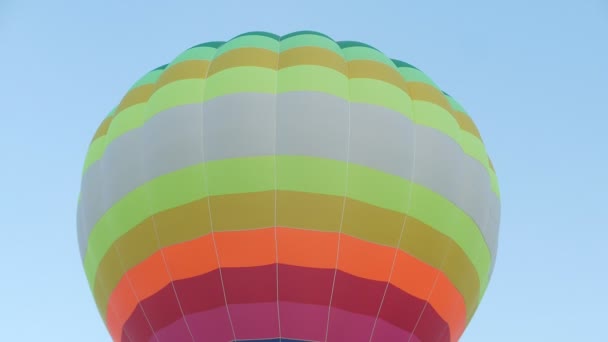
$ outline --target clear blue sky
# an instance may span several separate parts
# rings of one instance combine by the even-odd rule
[[[0,116],[0,227],[1,231],[0,264],[0,323],[3,341],[110,341],[91,297],[81,266],[76,237],[76,207],[81,170],[87,146],[99,122],[140,75],[168,61],[184,49],[201,42],[226,39],[250,30],[265,30],[283,34],[302,29],[319,30],[339,40],[359,40],[375,46],[388,55],[415,64],[464,105],[479,126],[496,168],[502,191],[502,223],[497,265],[485,298],[461,341],[470,342],[531,341],[598,341],[605,333],[608,281],[606,274],[608,231],[606,208],[608,151],[608,0],[422,1],[398,0],[302,1],[123,1],[50,1],[0,0]]]

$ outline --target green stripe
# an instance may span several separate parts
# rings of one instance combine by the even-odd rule
[[[418,82],[427,84],[432,86],[438,88],[436,84],[425,74],[419,70],[414,68],[408,67],[398,67],[398,71],[406,82]]]
[[[208,194],[217,195],[274,190],[274,170],[275,156],[264,157],[242,158],[214,161],[182,169],[159,177],[134,190],[119,201],[104,215],[91,231],[84,263],[88,281],[92,284],[101,259],[115,241],[136,225],[155,213],[182,205],[204,197]],[[475,267],[479,275],[481,287],[485,288],[491,260],[489,249],[477,247],[485,245],[483,236],[471,218],[448,200],[428,189],[399,177],[354,164],[349,164],[349,184],[347,196],[375,206],[406,214],[403,194],[412,189],[412,201],[408,214],[425,223],[454,240],[465,252]],[[310,192],[313,188],[317,193],[343,196],[346,162],[309,157],[277,156],[278,173],[277,189]],[[205,176],[210,180],[208,192],[203,180]],[[91,254],[90,249],[100,252],[98,256]],[[387,192],[388,188],[396,191]]]
[[[397,68],[411,68],[419,71],[419,69],[412,65],[403,61],[395,59],[391,59]]]
[[[275,177],[274,173],[275,167],[275,158],[270,155],[265,157],[254,157],[230,159],[207,162],[206,164],[207,180],[211,180],[208,185],[208,191],[210,196],[244,193],[248,193],[259,192],[269,190],[274,190]]]
[[[219,48],[217,53],[216,58],[221,55],[229,51],[241,48],[260,48],[269,50],[279,53],[279,43],[276,39],[265,36],[253,35],[248,35],[246,36],[237,37],[227,42]]]
[[[460,112],[464,113],[468,115],[464,109],[454,98],[449,95],[444,93],[450,104],[453,109]]]
[[[343,54],[347,61],[360,60],[366,60],[375,61],[386,65],[396,70],[396,66],[394,64],[390,59],[380,52],[374,49],[358,46],[343,48]]]
[[[311,46],[312,47],[324,48],[335,53],[340,56],[343,55],[342,51],[335,41],[322,36],[315,35],[309,34],[304,35],[299,35],[288,38],[281,41],[280,48],[281,51],[286,51],[294,48]]]
[[[211,42],[207,42],[196,45],[190,48],[191,49],[202,47],[211,47],[216,49],[226,43],[223,41],[213,41]]]
[[[277,75],[276,70],[266,68],[251,66],[244,66],[226,69],[213,75],[207,79],[207,85],[204,94],[204,102],[220,96],[230,94],[245,92],[268,93],[276,93]]]
[[[339,162],[329,162],[319,158],[299,156],[280,156],[276,158],[278,174],[277,172],[277,187],[281,190],[314,193],[338,196],[344,196],[346,188],[346,178],[347,164]]]
[[[106,139],[111,142],[120,136],[133,129],[137,128],[143,124],[143,114],[146,108],[147,103],[138,103],[140,104],[133,105],[125,109],[118,115],[113,119],[110,125],[106,134]]]
[[[172,61],[170,65],[174,65],[184,61],[195,60],[206,60],[211,61],[215,55],[217,50],[216,48],[205,46],[199,47],[189,49],[185,51],[179,55]]]
[[[355,102],[372,104],[391,109],[400,113],[414,121],[412,109],[412,101],[409,95],[400,88],[386,82],[374,79],[357,78],[350,80],[350,101]]]
[[[148,106],[145,112],[145,122],[158,113],[167,109],[181,105],[203,102],[203,95],[205,91],[207,80],[205,79],[184,79],[169,83],[156,90],[156,91],[150,98],[148,102]]]
[[[93,141],[90,145],[86,155],[82,173],[84,175],[88,169],[92,164],[98,160],[100,160],[104,153],[107,146],[108,140],[105,135],[103,135]]]
[[[244,47],[258,47],[276,51],[301,46],[319,46],[345,56],[346,60],[370,60],[380,62],[395,68],[395,64],[399,65],[398,70],[406,81],[418,81],[437,86],[424,73],[404,62],[390,59],[373,47],[359,42],[340,42],[341,50],[337,43],[323,35],[313,32],[304,31],[285,36],[284,40],[279,45],[278,36],[262,32],[251,32],[237,37],[226,43],[214,42],[201,44],[187,50],[176,58],[171,65],[187,60],[198,59],[209,60],[227,51]],[[357,102],[370,103],[396,110],[409,117],[413,118],[411,99],[405,92],[399,91],[394,87],[381,81],[364,79],[351,80],[349,89],[344,85],[342,77],[336,76],[336,72],[327,68],[315,66],[299,66],[280,70],[279,92],[302,90],[321,91]],[[205,81],[179,80],[162,87],[153,94],[145,111],[146,120],[161,111],[178,105],[201,102],[215,97],[242,91],[274,93],[276,86],[276,76],[273,70],[251,67],[239,67],[223,71],[208,78],[214,85],[205,91]],[[433,108],[433,104],[417,101],[416,108],[424,108],[429,115],[417,115],[417,122],[436,129],[450,136],[462,146],[463,150],[484,165],[490,175],[494,192],[499,195],[496,176],[489,166],[483,142],[464,131],[460,136],[453,129],[453,120],[449,114]],[[83,173],[95,161],[100,159],[107,145],[116,137],[140,125],[134,116],[142,109],[128,108],[114,114],[115,118],[110,126],[111,136],[105,138],[101,137],[92,142],[86,158]],[[135,83],[131,89],[147,84],[154,84],[163,71],[164,65],[148,73]],[[462,107],[451,96],[445,95],[452,107],[464,113]],[[205,92],[205,99],[200,97]]]
[[[295,91],[317,91],[333,95],[347,100],[349,99],[348,78],[341,73],[333,69],[320,66],[310,65],[301,65],[279,70],[279,76],[278,92],[283,93]],[[318,81],[323,78],[323,82]]]
[[[153,84],[157,81],[160,76],[164,71],[164,68],[160,69],[156,69],[149,72],[138,80],[129,90],[131,90],[138,87],[149,84]]]
[[[320,91],[347,99],[353,102],[375,104],[401,113],[416,123],[437,129],[449,136],[461,146],[465,152],[480,162],[490,174],[494,173],[489,167],[484,146],[480,140],[466,132],[462,134],[457,122],[450,113],[436,104],[424,101],[412,101],[407,93],[392,84],[373,79],[351,79],[347,85],[345,76],[332,69],[314,65],[302,65],[279,70],[279,93],[293,91]],[[275,70],[251,66],[243,66],[224,70],[206,79],[190,79],[174,81],[160,88],[151,96],[144,114],[146,121],[161,111],[180,105],[203,102],[224,95],[243,92],[277,93],[277,76]],[[111,142],[115,137],[141,125],[134,118],[140,105],[135,105],[120,112],[109,127],[112,132],[108,142]],[[99,160],[104,151],[96,148],[95,154],[87,158],[90,160]],[[492,184],[496,192],[496,184]],[[325,82],[318,82],[321,78]]]
[[[437,104],[426,101],[418,100],[413,100],[412,105],[415,117],[412,120],[418,124],[434,128],[450,137],[462,146],[459,137],[461,130],[456,119],[446,110]]]
[[[308,30],[304,30],[302,31],[298,31],[287,34],[282,36],[281,38],[281,42],[282,42],[290,38],[302,36],[317,36],[325,38],[326,40],[330,40],[332,41],[334,40],[330,37],[320,32]]]
[[[376,50],[374,51],[380,52],[379,50],[372,46],[358,41],[340,41],[338,42],[337,42],[342,49],[345,49],[355,47],[360,47],[371,50]]]
[[[252,32],[247,32],[236,36],[236,37],[233,38],[247,37],[256,36],[267,37],[272,39],[276,41],[280,41],[280,36],[273,33],[268,32],[264,31],[250,31]]]

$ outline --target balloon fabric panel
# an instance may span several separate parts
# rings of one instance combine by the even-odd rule
[[[457,341],[474,314],[491,277],[497,249],[500,214],[500,195],[496,175],[477,128],[464,109],[420,70],[360,42],[337,42],[318,32],[302,31],[280,37],[266,32],[249,32],[225,42],[209,42],[187,49],[171,62],[145,74],[101,123],[92,140],[85,160],[78,209],[78,239],[85,272],[101,315],[114,341],[402,341]]]

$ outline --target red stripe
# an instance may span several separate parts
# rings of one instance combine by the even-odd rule
[[[422,341],[436,341],[448,326],[429,304],[425,306],[425,302],[390,285],[380,314],[381,319],[410,333],[416,327],[414,334]],[[325,269],[313,269],[279,264],[279,297],[281,301],[308,304],[329,305],[335,270]],[[229,304],[259,303],[277,303],[276,272],[276,264],[250,268],[221,268],[226,294],[226,298]],[[386,286],[385,282],[367,280],[337,271],[332,303],[332,307],[372,317],[376,316]],[[213,271],[207,274],[189,279],[174,282],[185,315],[196,313],[224,306],[219,271]],[[179,309],[172,287],[167,286],[153,296],[141,302],[141,306],[154,330],[159,331],[183,317]],[[145,319],[143,311],[138,308],[126,322],[124,329],[135,341],[147,341],[153,334]],[[256,315],[254,311],[250,317],[241,317],[241,319],[256,319],[258,324],[271,328],[277,326],[278,315]],[[234,328],[237,336],[241,335],[239,322],[235,321]],[[449,330],[440,341],[450,341]],[[270,331],[271,336],[278,336],[278,331]]]
[[[171,279],[176,280],[191,278],[217,270],[218,260],[215,254],[215,247],[210,234],[200,238],[168,247],[162,250],[169,272],[165,272],[165,265],[160,251],[127,272],[127,276],[123,277],[110,296],[108,313],[106,317],[106,323],[113,336],[120,333],[124,324],[140,301],[147,298],[169,284]],[[391,284],[420,299],[428,299],[430,304],[450,326],[453,340],[457,339],[464,329],[466,321],[466,311],[463,297],[443,273],[403,252],[398,252],[391,279]],[[334,269],[336,263],[338,234],[298,229],[276,228],[279,263],[314,268]],[[253,267],[276,263],[275,229],[267,228],[248,231],[222,232],[214,234],[218,253],[222,268],[233,267]],[[380,281],[384,284],[388,281],[395,249],[374,244],[345,235],[341,235],[340,252],[338,267],[341,271],[361,278]],[[433,287],[433,292],[429,299],[429,293]],[[110,314],[110,309],[117,314]]]

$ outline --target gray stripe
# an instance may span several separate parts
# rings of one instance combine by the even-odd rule
[[[408,180],[412,179],[412,163],[414,155],[414,130],[417,126],[401,114],[382,107],[354,102],[351,106],[351,131],[350,162],[366,166],[399,176]]]
[[[275,110],[275,96],[270,94],[241,93],[236,97],[221,97],[204,103],[203,142],[205,161],[219,160],[231,158],[266,155],[270,156],[274,154],[275,126],[276,119]],[[174,118],[180,121],[178,125],[186,125],[190,124],[189,116],[195,115],[200,116],[202,112],[200,103],[196,113],[189,112],[187,108],[180,107],[179,112],[184,114]],[[200,127],[198,125],[199,133],[191,138],[191,144],[200,145]],[[197,162],[203,161],[199,152]],[[172,165],[174,170],[181,168],[180,166]]]
[[[349,101],[324,93],[293,92],[277,95],[277,155],[296,155],[311,156],[336,160],[346,161],[348,145],[349,109]]]
[[[500,221],[501,211],[500,204],[496,196],[492,196],[492,199],[495,200],[494,204],[491,203],[489,206],[489,215],[488,230],[491,234],[488,235],[490,239],[489,242],[493,248],[492,250],[493,256],[489,274],[490,277],[493,271],[496,260],[495,256],[496,256],[498,248],[498,241]]]
[[[284,155],[306,155],[345,161],[348,129],[348,101],[323,93],[299,92],[276,95],[245,93],[222,96],[204,104],[205,114],[203,123],[202,104],[197,104],[174,107],[156,115],[141,127],[125,133],[109,144],[102,159],[92,164],[83,177],[79,212],[82,228],[79,223],[79,243],[83,259],[90,232],[96,223],[110,207],[134,189],[161,175],[202,162],[201,124],[204,130],[205,160],[212,160],[273,154],[275,135],[277,139],[277,153]],[[498,232],[498,219],[485,220],[489,205],[492,218],[497,217],[500,207],[499,200],[492,191],[489,175],[479,162],[464,153],[458,144],[445,134],[428,127],[416,126],[416,161],[413,181],[434,191],[452,202],[473,218],[479,227],[494,259]],[[402,114],[374,105],[350,103],[351,139],[350,161],[411,180],[413,147],[412,136],[415,125]]]

